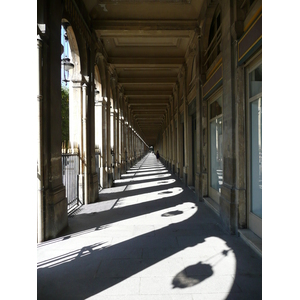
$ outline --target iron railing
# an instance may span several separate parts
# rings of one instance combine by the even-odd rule
[[[79,164],[80,163],[78,154],[69,154],[63,153],[62,156],[62,171],[63,183],[66,189],[66,196],[68,204],[68,213],[71,213],[74,209],[82,204],[79,200],[78,193],[79,189],[78,188]]]

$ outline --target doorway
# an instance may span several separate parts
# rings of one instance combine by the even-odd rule
[[[214,96],[209,102],[209,127],[208,125],[209,133],[209,196],[218,204],[220,204],[221,188],[223,184],[223,106],[222,91]]]
[[[248,207],[248,223],[249,229],[262,238],[262,66],[261,59],[254,62],[247,70],[247,129],[248,148],[247,163]]]

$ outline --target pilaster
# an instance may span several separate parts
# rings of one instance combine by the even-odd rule
[[[99,160],[100,180],[100,185],[103,189],[103,178],[104,174],[103,159],[103,132],[102,128],[103,124],[103,97],[96,97],[95,102],[95,145],[99,152]]]
[[[184,163],[185,161],[183,168],[183,181],[185,186],[189,185],[188,184],[189,154],[190,150],[189,147],[188,138],[189,134],[188,129],[188,105],[187,100],[186,79],[186,64],[184,64],[181,71],[181,80],[183,88],[183,103],[184,123]]]
[[[231,6],[231,1],[226,0],[222,2],[222,14],[223,18],[222,25],[222,45],[223,67],[223,186],[221,187],[220,208],[220,216],[227,230],[232,234],[236,233],[237,206],[235,200],[235,192],[236,188],[235,184],[236,166],[235,143],[236,143],[235,128],[235,92],[234,85],[235,87],[234,60],[234,45],[231,34],[231,25],[233,21],[233,18]]]
[[[180,177],[181,167],[180,160],[181,162],[180,155],[181,152],[180,147],[180,142],[184,143],[181,141],[180,130],[180,114],[179,109],[180,111],[179,100],[179,84],[181,83],[176,82],[175,86],[173,91],[176,102],[177,107],[176,121],[177,125],[176,132],[176,168],[178,180]]]

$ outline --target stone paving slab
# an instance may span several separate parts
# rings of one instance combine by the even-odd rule
[[[100,192],[99,197],[100,201],[83,207],[68,220],[69,226],[58,238],[39,244],[37,248],[37,299],[89,299],[156,300],[237,299],[262,299],[262,258],[254,251],[239,237],[229,235],[223,231],[220,220],[204,202],[198,202],[193,191],[185,187],[174,176],[167,172],[158,175],[168,175],[162,179],[153,174],[156,168],[161,172],[164,167],[151,153],[128,172],[133,176],[124,176],[116,182],[116,186]],[[147,174],[147,167],[151,173]]]

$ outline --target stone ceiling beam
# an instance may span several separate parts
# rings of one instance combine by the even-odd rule
[[[92,25],[93,29],[97,30],[101,30],[101,36],[116,36],[115,30],[118,32],[123,31],[133,30],[136,31],[181,31],[193,31],[194,29],[199,27],[198,20],[98,20],[92,20]]]
[[[173,91],[167,90],[156,91],[152,90],[145,91],[133,90],[127,90],[129,91],[124,91],[124,94],[129,97],[134,96],[140,96],[138,97],[147,96],[168,96],[173,93],[171,92]]]
[[[141,78],[135,77],[137,78],[120,78],[118,79],[118,83],[123,84],[163,84],[172,84],[176,82],[177,78],[178,77],[165,77],[145,78]]]
[[[155,68],[159,67],[161,68],[166,67],[170,68],[171,67],[178,68],[178,67],[183,65],[185,61],[184,57],[109,57],[108,60],[109,63],[114,65],[117,68],[129,68],[127,67],[134,68],[138,67],[149,68]]]

